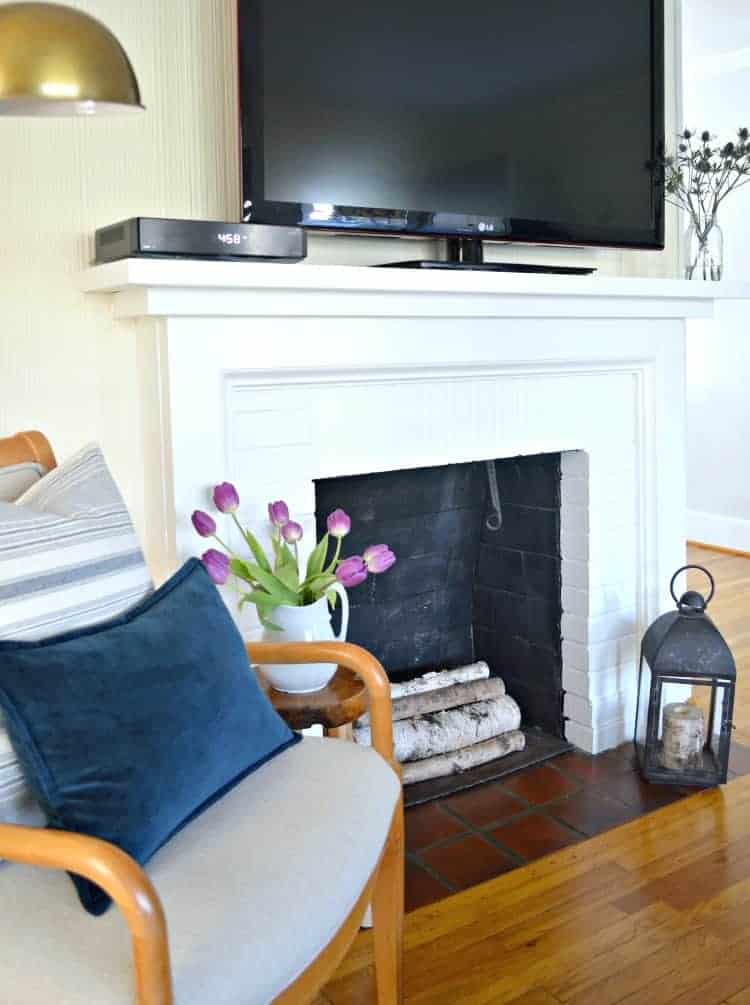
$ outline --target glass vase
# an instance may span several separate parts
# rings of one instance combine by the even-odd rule
[[[685,235],[685,278],[689,280],[709,280],[718,281],[722,279],[723,269],[723,234],[714,216],[702,229],[691,223]]]

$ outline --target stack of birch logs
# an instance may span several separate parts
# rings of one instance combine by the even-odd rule
[[[504,682],[498,677],[491,678],[488,664],[480,662],[450,670],[432,672],[404,683],[391,685],[395,757],[402,765],[404,785],[455,774],[523,749],[526,739],[520,728],[521,716],[519,707],[513,698],[506,694]],[[354,740],[364,744],[371,743],[367,713],[354,724]]]

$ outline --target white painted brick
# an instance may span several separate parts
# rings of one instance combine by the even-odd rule
[[[623,719],[623,714],[625,710],[625,718],[629,719],[630,704],[628,696],[620,692],[615,692],[594,698],[590,700],[572,693],[566,693],[564,699],[564,713],[566,717],[578,723],[595,729],[612,722],[618,722]]]
[[[565,729],[566,739],[577,747],[591,754],[597,754],[616,747],[627,741],[632,740],[632,728],[623,719],[593,729],[573,721],[567,721]]]
[[[589,681],[591,676],[585,672],[568,667],[563,667],[562,674],[562,686],[565,691],[588,699],[590,688]]]
[[[589,557],[589,539],[588,534],[570,532],[561,534],[560,540],[561,554],[564,560],[567,559],[577,561],[587,562]]]
[[[570,720],[565,723],[565,736],[568,741],[585,752],[591,753],[598,752],[594,750],[594,732],[591,728]]]
[[[633,690],[637,677],[637,670],[635,662],[590,674],[585,672],[567,667],[563,667],[562,681],[564,690],[590,701]]]
[[[581,477],[563,476],[561,483],[561,498],[562,506],[575,505],[588,506],[589,502],[589,479],[586,477]]]
[[[615,640],[634,633],[637,627],[637,618],[635,610],[625,610],[613,611],[589,619],[588,643],[595,644]]]
[[[588,590],[589,586],[589,566],[587,561],[583,560],[577,560],[563,557],[561,565],[561,575],[563,586],[569,586],[577,589]]]
[[[631,609],[634,605],[635,585],[631,583],[608,584],[594,587],[590,590],[571,586],[565,582],[567,577],[563,576],[563,585],[561,594],[562,606],[564,612],[584,617],[597,617],[604,614]]]
[[[589,530],[589,510],[588,505],[579,505],[568,503],[561,505],[560,521],[561,534],[575,533],[576,534],[587,534]]]
[[[570,476],[577,477],[586,477],[589,473],[589,458],[587,452],[580,450],[562,452],[561,458],[561,472],[564,477]]]
[[[615,611],[593,618],[585,618],[564,612],[562,616],[562,638],[589,645],[618,639],[633,632],[636,627],[636,616],[634,611]]]
[[[589,613],[589,609],[590,599],[588,590],[576,588],[569,586],[562,586],[561,597],[563,612],[583,617],[587,617]]]
[[[564,697],[564,714],[568,719],[588,727],[593,727],[593,707],[589,701],[571,693],[566,693]]]
[[[605,724],[600,724],[594,733],[594,737],[592,753],[596,754],[615,748],[628,741],[632,741],[633,733],[632,723],[625,719],[621,719]]]
[[[635,534],[631,528],[621,528],[611,534],[589,535],[588,556],[593,567],[600,567],[608,570],[605,581],[610,581],[620,573],[622,569],[632,567],[633,557],[636,545]]]
[[[612,612],[627,610],[633,610],[635,605],[636,585],[632,582],[609,583],[593,586],[589,592],[589,601],[590,615],[594,617]]]
[[[594,673],[598,671],[634,661],[636,657],[636,641],[634,636],[628,636],[618,640],[586,646],[576,642],[564,640],[562,644],[563,665],[589,673]]]
[[[573,641],[584,645],[588,645],[588,619],[564,611],[561,620],[561,632],[563,640]]]

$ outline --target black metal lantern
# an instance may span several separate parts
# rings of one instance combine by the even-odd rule
[[[727,777],[736,677],[735,663],[727,643],[705,611],[715,592],[715,584],[710,572],[701,566],[688,565],[681,568],[672,577],[670,591],[678,609],[658,617],[646,631],[641,646],[636,713],[635,742],[642,775],[649,781],[707,787],[726,782]],[[708,598],[690,589],[678,599],[673,591],[677,577],[689,568],[704,572],[711,584]],[[691,688],[693,697],[697,699],[700,689],[706,689],[707,702],[687,703],[687,688]],[[708,705],[707,717],[701,710],[700,705]]]

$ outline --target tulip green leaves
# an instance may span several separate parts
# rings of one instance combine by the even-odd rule
[[[213,497],[215,509],[231,518],[250,553],[249,559],[237,555],[217,534],[216,522],[210,514],[197,510],[191,515],[194,528],[201,537],[215,539],[224,551],[211,548],[201,557],[214,583],[222,586],[232,575],[239,584],[240,607],[253,603],[262,625],[268,629],[281,631],[273,621],[273,611],[282,606],[308,606],[325,596],[331,607],[335,606],[338,594],[330,588],[337,582],[348,588],[358,585],[371,574],[376,575],[386,571],[395,563],[396,557],[387,545],[375,545],[365,549],[362,556],[341,557],[342,543],[351,530],[351,520],[343,510],[337,509],[326,518],[328,531],[315,546],[308,557],[304,578],[301,577],[298,545],[304,535],[302,525],[290,519],[288,506],[282,499],[268,504],[268,514],[271,527],[271,558],[253,533],[241,524],[237,516],[240,499],[235,486],[225,482],[215,487]],[[329,559],[332,540],[336,544]]]

